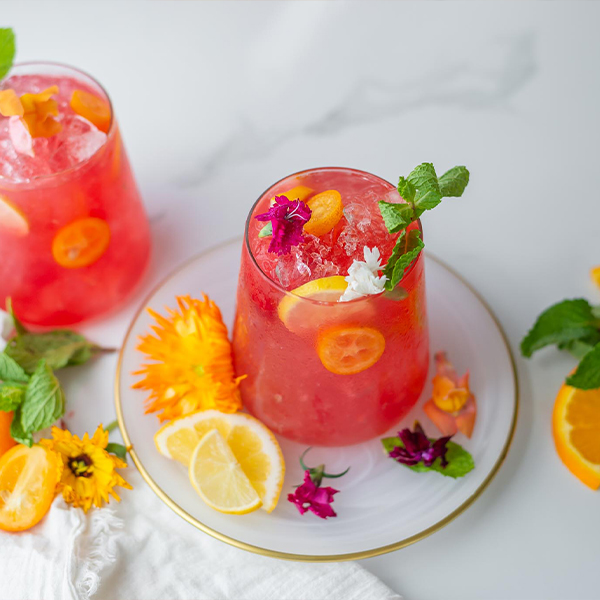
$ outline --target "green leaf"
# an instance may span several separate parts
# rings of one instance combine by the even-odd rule
[[[259,232],[258,237],[261,238],[267,237],[272,235],[272,223],[270,220]]]
[[[27,374],[16,361],[5,353],[0,353],[0,380],[4,382],[26,382],[30,379]]]
[[[393,250],[389,260],[384,269],[384,274],[387,278],[385,285],[385,289],[390,291],[394,289],[402,279],[406,269],[417,257],[424,246],[419,229],[415,229],[407,233],[405,230],[399,237]]]
[[[396,286],[393,290],[386,290],[384,293],[385,298],[396,301],[402,301],[408,297],[408,292],[404,288],[400,286]]]
[[[588,337],[582,339],[570,340],[570,341],[558,344],[558,348],[570,352],[573,356],[579,360],[594,348],[600,341],[600,330],[594,334]]]
[[[587,338],[596,334],[600,326],[600,322],[593,314],[591,305],[584,299],[564,300],[552,306],[541,314],[532,328],[521,342],[521,352],[525,357],[529,357],[536,351],[548,345],[555,344],[562,344],[574,340]]]
[[[17,384],[5,383],[0,385],[0,411],[10,412],[16,409],[23,401],[25,394],[26,386],[22,384]]]
[[[14,312],[12,305],[12,300],[9,296],[6,301],[6,309],[12,319],[15,330],[18,336],[29,332],[26,328],[17,317]]]
[[[21,423],[25,433],[38,431],[47,427],[53,423],[64,414],[65,406],[64,394],[57,379],[50,368],[42,359],[32,376],[25,394],[25,399],[21,407]]]
[[[21,407],[18,407],[16,411],[14,412],[10,430],[10,434],[13,439],[18,442],[31,447],[33,443],[33,438],[31,432],[25,432],[22,426],[21,419]]]
[[[419,195],[415,202],[415,212],[418,218],[427,210],[430,210],[434,208],[441,202],[442,198],[442,194],[438,191],[431,190],[424,193],[423,196]]]
[[[390,233],[396,233],[404,229],[417,218],[412,205],[401,203],[390,203],[383,201],[378,201],[379,208],[385,223],[386,227]]]
[[[109,443],[106,447],[106,451],[115,455],[127,463],[127,450],[125,446],[121,444],[117,443]]]
[[[425,472],[432,471],[437,472],[445,476],[455,478],[463,477],[475,467],[472,455],[458,444],[450,441],[446,444],[448,449],[446,456],[448,464],[445,468],[441,466],[441,460],[439,457],[429,468],[422,463],[411,466],[402,465],[416,472]],[[388,455],[395,447],[404,447],[403,443],[399,437],[389,437],[381,440],[384,448]]]
[[[40,360],[45,360],[50,369],[57,370],[69,366],[81,364],[90,359],[96,346],[88,341],[84,336],[69,330],[56,330],[44,333],[24,333],[10,340],[4,351],[8,355],[16,361],[28,373],[34,372]]]
[[[573,375],[569,376],[566,380],[567,385],[580,389],[587,390],[600,388],[600,344],[597,344],[594,348],[583,357],[577,369]]]
[[[399,193],[403,200],[407,203],[412,203],[414,200],[416,192],[415,188],[412,183],[405,178],[401,176],[397,187]]]
[[[462,166],[457,166],[444,173],[439,179],[439,189],[443,197],[460,197],[468,184],[470,175],[466,167]]]
[[[421,195],[431,191],[435,192],[439,195],[440,189],[435,169],[432,163],[423,163],[417,167],[408,175],[408,180]]]
[[[13,30],[10,28],[0,28],[0,80],[4,78],[11,69],[16,51],[15,36]]]

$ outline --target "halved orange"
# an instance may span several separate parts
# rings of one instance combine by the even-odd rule
[[[590,390],[582,390],[563,384],[556,398],[553,414],[553,433],[556,449],[562,461],[569,470],[586,485],[593,489],[598,489],[600,485],[600,389]]]
[[[385,338],[377,329],[366,327],[352,327],[341,326],[328,329],[319,334],[317,340],[317,353],[324,367],[335,374],[346,375],[355,374],[363,371],[374,365],[381,357],[385,349]]]
[[[73,222],[59,230],[52,243],[52,253],[56,262],[63,267],[73,269],[88,266],[97,261],[105,252],[110,242],[110,230],[106,221],[98,218],[88,217]]]
[[[7,197],[0,194],[0,230],[7,232],[18,237],[23,237],[29,234],[30,228],[29,223],[23,212],[12,203]]]
[[[13,412],[0,411],[0,457],[10,449],[16,445],[16,443],[10,435],[10,430],[13,416]]]
[[[57,454],[38,445],[34,445],[30,448],[24,445],[19,445],[6,452],[0,459],[0,529],[7,531],[22,531],[28,529],[38,523],[48,511],[55,496],[56,486],[61,476],[62,462]]]
[[[90,93],[80,90],[74,90],[71,98],[70,105],[74,112],[83,117],[89,121],[100,130],[107,134],[111,120],[111,113],[109,104],[104,100]]]
[[[304,231],[309,234],[319,237],[324,235],[334,228],[343,216],[343,204],[341,198],[341,194],[336,190],[326,190],[316,195],[311,199],[307,203],[312,212],[310,219],[304,226]]]

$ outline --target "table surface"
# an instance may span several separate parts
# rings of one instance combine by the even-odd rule
[[[152,224],[154,253],[150,271],[136,296],[116,315],[86,327],[84,332],[103,345],[119,344],[134,312],[149,289],[186,257],[241,233],[249,205],[270,184],[289,172],[322,165],[353,166],[393,180],[422,161],[432,161],[441,171],[457,164],[466,164],[473,175],[465,198],[446,202],[425,219],[427,247],[459,271],[483,294],[502,322],[516,356],[520,339],[541,310],[564,297],[586,297],[600,303],[600,292],[589,282],[588,269],[600,261],[600,205],[597,189],[600,88],[600,38],[597,33],[599,3],[414,3],[401,2],[221,3],[137,2],[31,3],[3,2],[2,22],[18,31],[18,60],[48,59],[74,64],[95,75],[110,92]],[[516,435],[507,460],[492,484],[472,507],[443,530],[409,548],[362,563],[406,598],[580,599],[598,597],[599,497],[572,477],[555,455],[550,426],[553,398],[574,362],[569,356],[548,350],[528,362],[517,358],[522,400]],[[62,377],[71,403],[68,425],[80,432],[115,418],[112,389],[116,357],[104,357],[82,374],[67,370]]]

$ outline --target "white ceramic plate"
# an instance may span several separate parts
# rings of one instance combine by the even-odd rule
[[[192,259],[176,270],[152,292],[130,325],[121,353],[116,377],[116,401],[120,427],[126,443],[133,446],[132,459],[150,486],[175,512],[202,531],[240,548],[275,557],[311,561],[336,561],[369,557],[406,546],[438,530],[467,508],[480,494],[498,470],[507,452],[514,431],[518,400],[516,373],[511,353],[499,324],[481,298],[456,274],[433,256],[426,256],[426,280],[432,352],[445,349],[460,374],[470,369],[472,389],[478,401],[478,416],[473,436],[470,440],[459,434],[454,438],[472,453],[477,467],[465,477],[455,480],[432,473],[415,473],[385,456],[379,440],[344,448],[313,448],[307,457],[307,464],[326,463],[328,472],[338,472],[351,465],[351,471],[341,479],[331,480],[331,485],[340,490],[333,505],[339,517],[323,520],[310,513],[301,516],[293,505],[286,500],[288,493],[303,480],[298,457],[306,447],[280,438],[287,471],[280,503],[271,515],[260,510],[245,516],[223,515],[207,507],[194,491],[183,466],[160,455],[154,445],[153,436],[159,427],[157,416],[144,414],[145,392],[130,389],[136,378],[131,373],[140,367],[143,357],[135,348],[137,337],[149,330],[151,318],[143,308],[149,306],[160,312],[167,306],[173,306],[176,295],[207,293],[221,308],[226,324],[233,321],[238,270],[241,251],[241,238],[219,246]],[[409,414],[402,425],[411,425],[418,418],[431,436],[438,432],[419,409],[430,395],[431,387],[428,383],[416,409]]]

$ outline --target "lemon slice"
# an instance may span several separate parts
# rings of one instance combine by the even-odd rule
[[[282,299],[278,306],[278,314],[280,319],[289,330],[297,333],[304,329],[313,331],[320,324],[321,318],[329,307],[305,302],[301,298],[309,299],[316,302],[337,302],[347,288],[347,283],[343,276],[331,276],[313,280],[293,290]],[[332,317],[333,310],[328,310],[328,316]],[[340,304],[340,308],[347,307],[347,305]]]
[[[189,475],[192,485],[203,500],[212,508],[222,513],[235,514],[246,514],[260,508],[262,504],[261,500],[233,453],[231,449],[217,429],[213,429],[206,434],[197,445],[191,457],[189,468]]]
[[[200,440],[210,431],[217,430],[231,449],[237,461],[261,499],[265,511],[270,512],[276,507],[283,484],[285,469],[284,459],[276,439],[269,429],[255,418],[244,413],[228,414],[211,409],[194,413],[171,421],[163,426],[155,435],[154,440],[159,452],[165,456],[176,460],[187,466]]]
[[[0,229],[4,230],[18,237],[23,237],[28,235],[30,229],[28,220],[20,210],[9,201],[7,197],[0,194]]]

